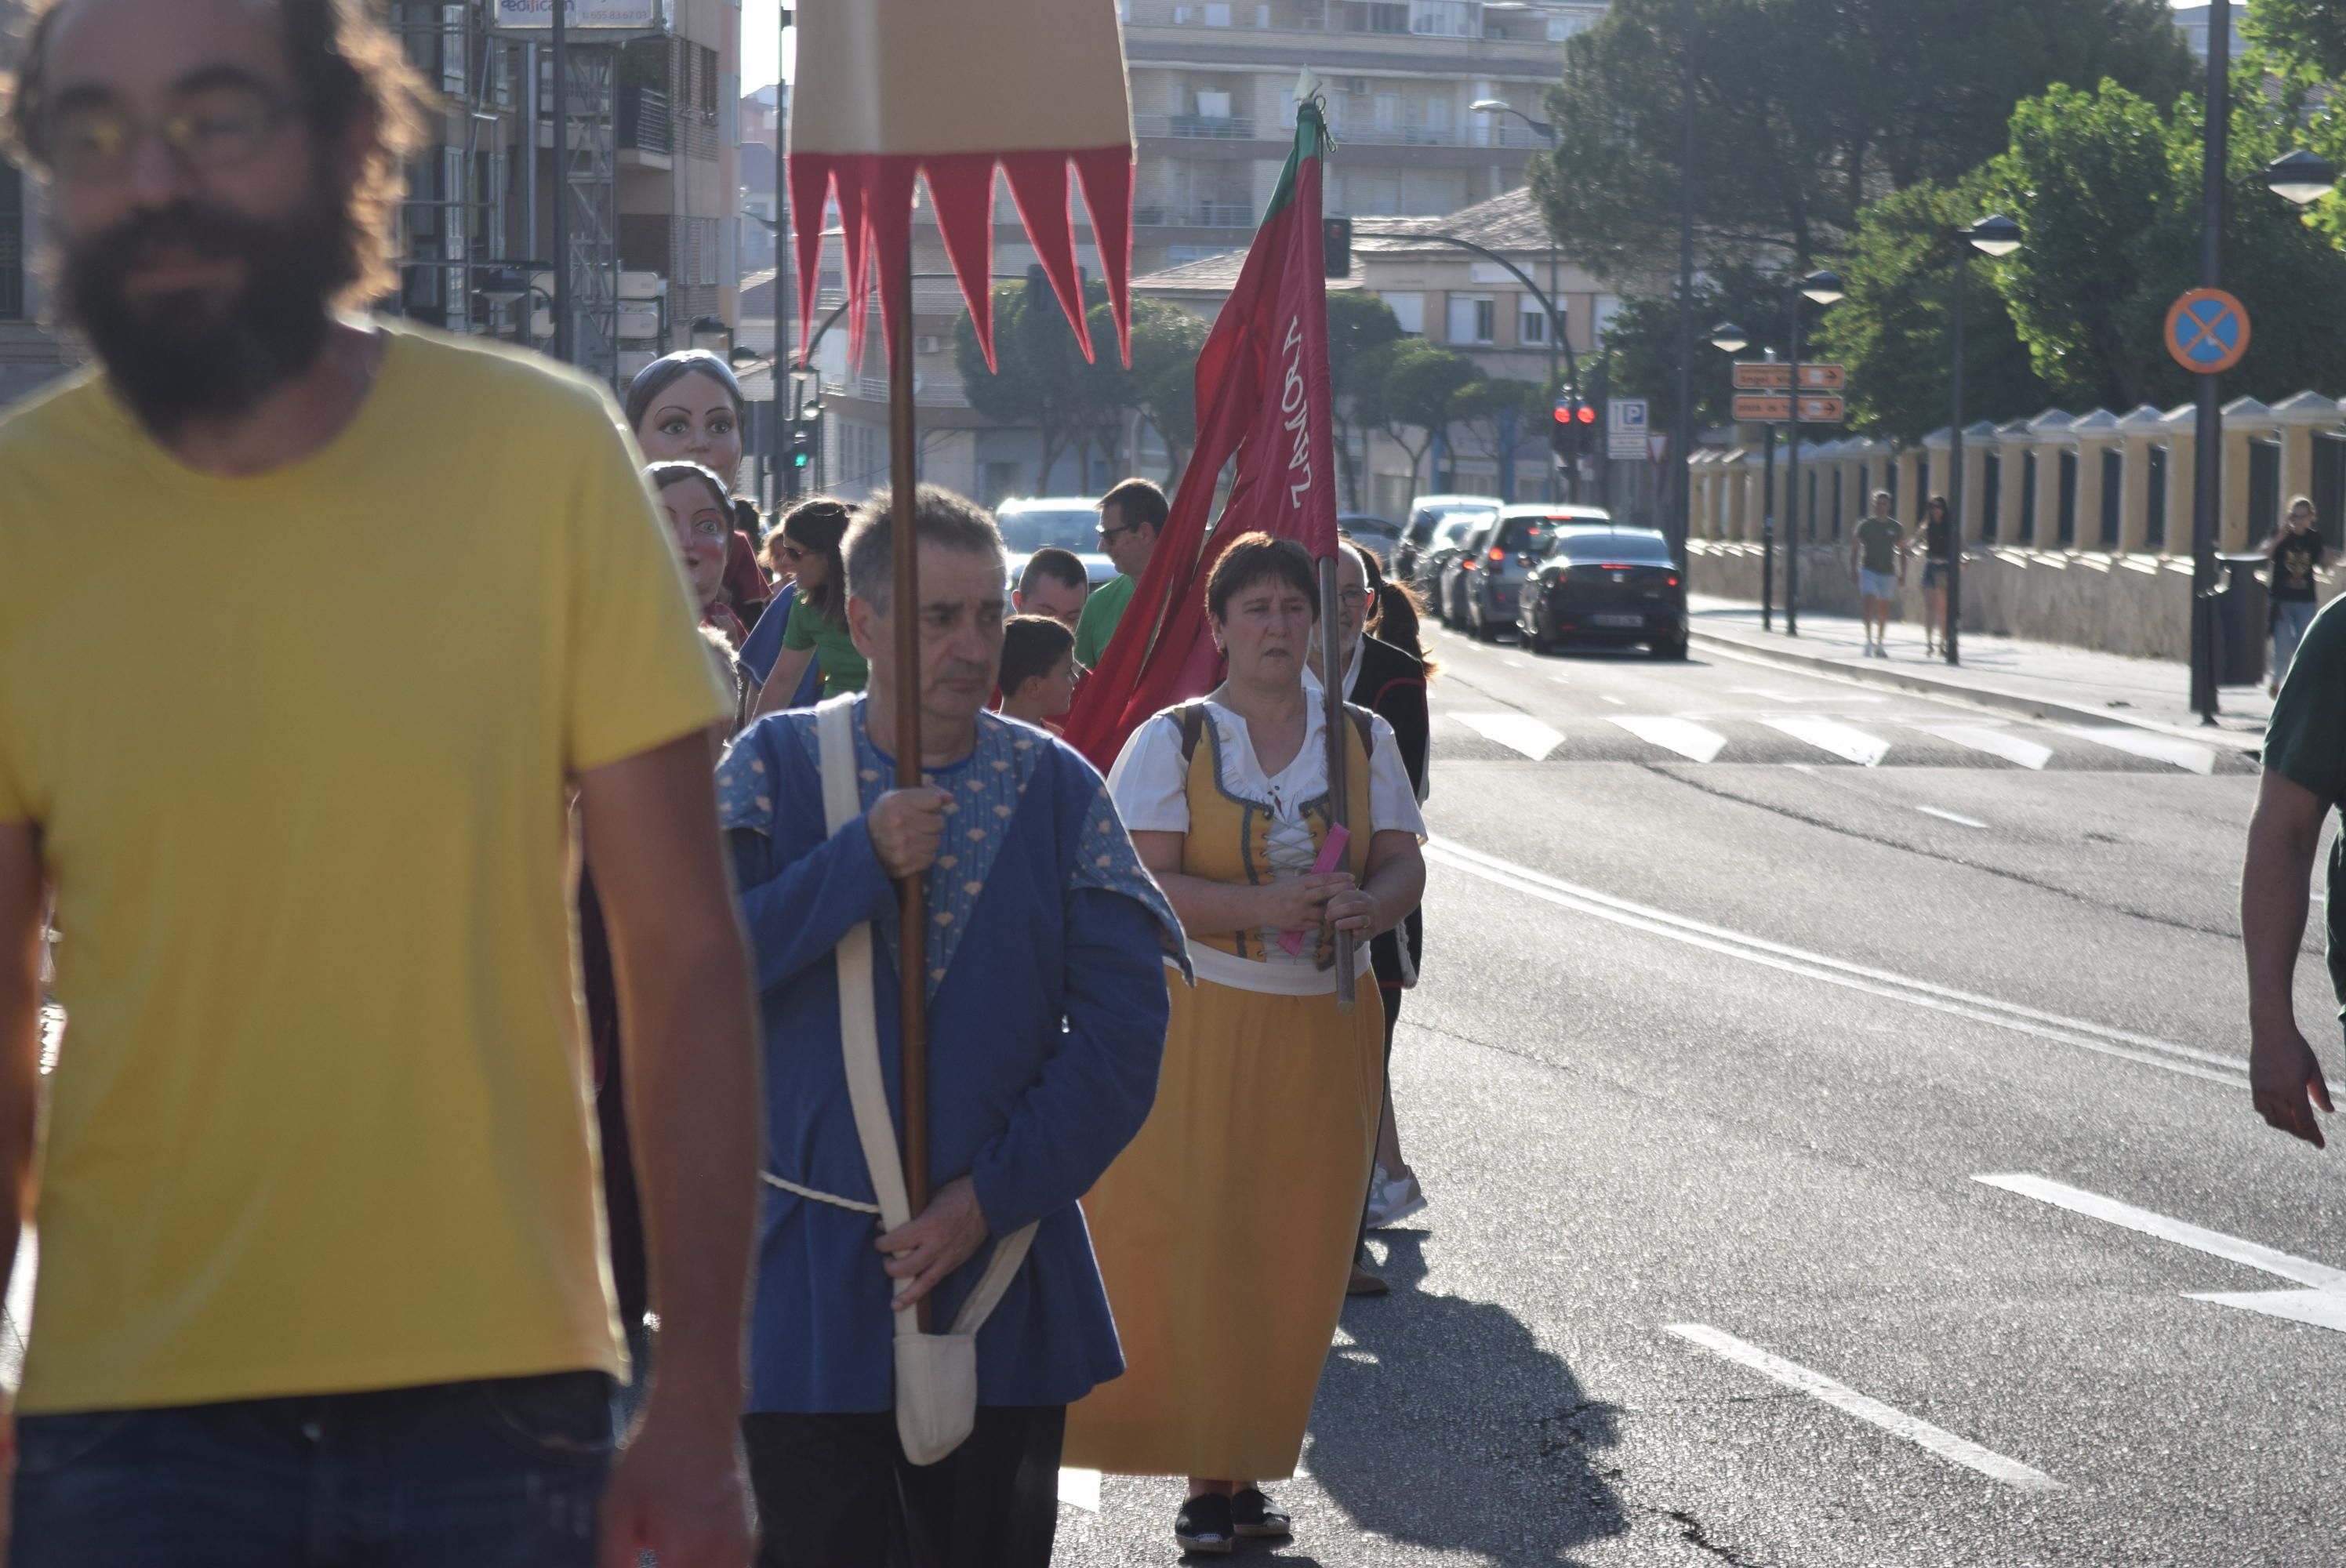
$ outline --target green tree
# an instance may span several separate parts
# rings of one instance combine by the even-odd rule
[[[1365,429],[1381,431],[1399,444],[1411,460],[1410,481],[1402,511],[1413,504],[1425,455],[1436,434],[1447,427],[1455,393],[1478,375],[1473,361],[1454,351],[1410,336],[1385,343],[1357,355],[1351,362],[1348,376],[1354,419]]]
[[[1504,378],[1472,381],[1452,394],[1448,417],[1457,435],[1456,446],[1500,464],[1503,486],[1511,479],[1506,460],[1512,448],[1518,452],[1527,445],[1544,450],[1553,397],[1541,383]]]
[[[1329,292],[1326,304],[1331,385],[1333,392],[1332,424],[1342,481],[1351,511],[1362,510],[1357,467],[1352,453],[1352,437],[1357,423],[1350,393],[1352,363],[1362,353],[1401,338],[1399,321],[1388,304],[1376,295],[1352,290]]]
[[[1567,43],[1563,77],[1546,101],[1558,142],[1532,163],[1532,187],[1566,252],[1606,279],[1635,279],[1675,272],[1684,156],[1688,34],[1694,34],[1695,205],[1700,250],[1708,257],[1734,257],[1771,250],[1803,258],[1836,249],[1868,200],[1924,179],[1954,180],[1999,150],[2014,105],[2055,82],[2113,77],[2165,104],[2190,82],[2192,64],[2163,0],[1617,0],[1604,22]]]
[[[2145,402],[2165,406],[2187,401],[2194,381],[2164,349],[2164,319],[2175,297],[2198,283],[2203,118],[2198,100],[2187,99],[2169,116],[2114,83],[2090,92],[2059,87],[2014,111],[2010,150],[1985,171],[1984,196],[2022,223],[2026,243],[1996,270],[1999,289],[2035,371],[2063,402],[2125,409]],[[2227,284],[2247,304],[2255,328],[2251,349],[2226,388],[2271,401],[2308,388],[2346,388],[2346,364],[2334,331],[2334,302],[2346,290],[2346,259],[2294,208],[2267,191],[2239,188],[2300,134],[2282,107],[2261,92],[2261,76],[2246,75],[2236,86],[2229,175],[2232,189],[2224,238]]]
[[[1168,490],[1178,483],[1196,438],[1194,372],[1197,357],[1208,332],[1207,323],[1194,315],[1150,297],[1135,297],[1132,301],[1131,366],[1127,382],[1130,404],[1155,429],[1167,446],[1168,460],[1164,482]],[[1113,344],[1114,324],[1107,307],[1094,307],[1089,321],[1096,344]]]
[[[2331,80],[2346,76],[2346,10],[2334,0],[2249,0],[2244,28],[2249,38],[2288,60],[2301,63]]]
[[[1911,443],[1945,425],[1952,413],[1949,378],[1957,246],[1949,236],[1990,212],[1998,199],[1985,177],[1975,176],[1953,188],[1927,181],[1883,199],[1862,213],[1855,239],[1840,266],[1848,296],[1824,314],[1817,331],[1817,358],[1838,360],[1848,367],[1850,424],[1861,433]],[[1965,341],[1966,420],[2005,421],[2038,412],[2054,401],[2054,394],[2035,371],[1999,292],[1996,265],[1963,246],[1970,270]]]
[[[1785,287],[1773,273],[1748,264],[1729,264],[1698,278],[1695,297],[1694,395],[1697,427],[1726,423],[1730,414],[1731,382],[1729,359],[1709,344],[1713,327],[1729,321],[1745,328],[1750,345],[1733,357],[1759,359],[1767,347],[1789,351],[1789,312]],[[1603,345],[1610,357],[1610,390],[1615,395],[1651,399],[1658,425],[1667,426],[1674,417],[1678,390],[1679,312],[1674,295],[1629,295],[1607,328]]]
[[[1087,364],[1053,291],[1019,283],[1001,283],[992,290],[996,369],[988,372],[967,311],[955,322],[955,363],[972,409],[995,423],[1035,428],[1041,456],[1036,484],[1046,486],[1056,461],[1070,448],[1112,439],[1117,416],[1135,406],[1129,374],[1117,359],[1112,331],[1106,337],[1094,329],[1095,361]],[[1096,280],[1087,281],[1086,307],[1099,307],[1106,300],[1105,283]]]

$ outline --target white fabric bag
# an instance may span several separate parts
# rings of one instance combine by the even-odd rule
[[[894,1312],[895,1406],[901,1443],[911,1462],[925,1466],[949,1456],[973,1430],[977,1403],[976,1337],[1027,1255],[1036,1227],[1031,1223],[997,1242],[986,1268],[946,1334],[922,1334],[913,1310]],[[913,1218],[882,1077],[873,993],[873,928],[866,921],[852,928],[835,949],[843,1057],[852,1109],[883,1227],[892,1232]],[[817,722],[827,831],[834,836],[862,813],[852,727],[854,697],[843,697],[820,705]],[[922,962],[922,932],[903,936],[908,962]]]

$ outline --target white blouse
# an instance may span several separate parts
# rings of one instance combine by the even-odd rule
[[[1309,706],[1305,738],[1294,759],[1275,776],[1264,773],[1244,718],[1216,702],[1204,705],[1220,739],[1224,785],[1232,792],[1271,807],[1266,848],[1271,868],[1279,881],[1309,874],[1316,859],[1314,841],[1302,808],[1327,792],[1324,708],[1314,691]],[[1130,831],[1188,832],[1190,823],[1187,795],[1188,763],[1181,754],[1181,721],[1169,711],[1152,718],[1132,735],[1111,771],[1108,782],[1117,809]],[[1427,831],[1392,728],[1382,717],[1373,715],[1369,785],[1370,832],[1405,831],[1423,840]],[[1265,930],[1261,948],[1268,962],[1311,966],[1316,959],[1311,943],[1292,957],[1275,940],[1279,933]]]

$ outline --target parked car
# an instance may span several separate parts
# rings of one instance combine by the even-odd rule
[[[1395,574],[1405,580],[1414,580],[1418,567],[1440,525],[1450,517],[1464,514],[1494,514],[1505,504],[1496,497],[1459,494],[1429,494],[1416,498],[1393,565]]]
[[[1653,529],[1566,528],[1556,532],[1519,596],[1518,628],[1525,645],[1542,652],[1566,639],[1612,645],[1646,645],[1656,658],[1684,658],[1688,648],[1688,619],[1684,580],[1662,534]]]
[[[1515,627],[1521,591],[1531,577],[1534,564],[1546,553],[1550,540],[1561,529],[1596,525],[1609,528],[1610,515],[1604,508],[1544,503],[1509,505],[1473,535],[1443,575],[1453,593],[1445,601],[1456,624],[1481,640],[1494,640],[1502,629]]]
[[[1391,566],[1403,531],[1401,524],[1384,517],[1366,514],[1349,513],[1339,514],[1337,521],[1340,533],[1376,557],[1381,566]]]
[[[1401,571],[1422,598],[1439,611],[1441,607],[1441,580],[1443,572],[1464,545],[1465,538],[1475,527],[1494,518],[1496,511],[1460,510],[1437,521],[1410,565]],[[1409,549],[1405,537],[1403,550]]]
[[[1050,545],[1068,549],[1082,558],[1093,589],[1118,575],[1114,563],[1099,550],[1097,529],[1099,514],[1094,499],[1075,496],[1013,499],[1003,502],[994,511],[1007,551],[1009,581],[1015,587],[1033,553]]]

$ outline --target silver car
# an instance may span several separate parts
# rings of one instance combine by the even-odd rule
[[[1604,508],[1564,503],[1507,505],[1493,522],[1472,532],[1454,562],[1443,574],[1443,597],[1440,606],[1446,621],[1467,630],[1479,640],[1495,640],[1502,631],[1516,626],[1521,596],[1556,530],[1610,524],[1610,513]]]
[[[1006,499],[994,511],[1007,553],[1009,583],[1015,588],[1030,556],[1044,547],[1056,546],[1072,551],[1083,559],[1090,586],[1095,589],[1118,574],[1113,562],[1100,551],[1097,526],[1099,515],[1096,501],[1082,496]]]

